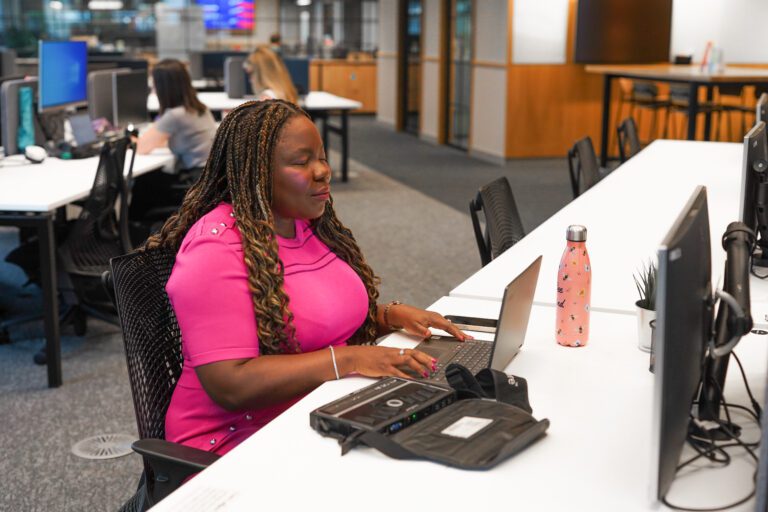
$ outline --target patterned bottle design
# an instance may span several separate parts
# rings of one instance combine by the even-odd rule
[[[588,343],[589,335],[590,304],[591,296],[591,268],[590,261],[586,247],[586,227],[572,224],[567,231],[567,245],[560,262],[557,283],[556,334],[557,343],[564,346],[579,347],[584,346]]]

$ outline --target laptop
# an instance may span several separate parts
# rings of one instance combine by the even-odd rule
[[[540,256],[519,275],[506,286],[504,294],[494,341],[470,340],[462,342],[453,337],[445,336],[434,336],[427,341],[422,342],[415,348],[437,359],[437,370],[429,377],[421,380],[446,384],[445,369],[451,363],[461,364],[474,374],[487,367],[503,372],[523,346],[541,264],[542,256]]]
[[[97,135],[93,127],[90,115],[86,113],[72,115],[68,118],[76,144],[71,149],[71,154],[72,158],[87,158],[99,155],[102,144],[101,140]]]

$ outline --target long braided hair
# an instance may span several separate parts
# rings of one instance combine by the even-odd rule
[[[187,232],[195,222],[223,201],[231,202],[242,239],[249,288],[252,294],[261,354],[295,353],[301,351],[300,340],[296,340],[292,314],[288,308],[290,300],[284,290],[284,268],[279,256],[271,204],[273,195],[273,161],[275,149],[286,122],[295,116],[309,116],[299,107],[281,100],[246,102],[226,115],[216,133],[211,152],[200,178],[188,191],[179,210],[168,219],[160,231],[147,240],[142,249],[163,248],[177,252]],[[368,314],[366,320],[348,342],[352,344],[371,344],[376,338],[376,309],[379,280],[366,262],[350,230],[343,225],[336,216],[331,197],[322,216],[310,222],[317,237],[356,272],[364,284],[368,294]]]

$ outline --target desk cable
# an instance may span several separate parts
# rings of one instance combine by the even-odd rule
[[[689,445],[698,453],[677,466],[677,471],[702,458],[706,458],[711,462],[725,467],[731,463],[731,456],[726,450],[727,448],[742,447],[757,464],[758,458],[753,450],[759,446],[759,442],[747,443],[741,440],[738,435],[730,429],[731,419],[729,408],[739,409],[747,412],[759,427],[762,410],[760,406],[753,396],[742,365],[737,355],[733,351],[731,354],[737,362],[753,409],[737,404],[732,404],[727,402],[717,382],[713,382],[721,396],[721,404],[726,416],[726,421],[717,421],[721,430],[730,437],[723,442],[719,442],[702,430],[709,439],[703,439],[699,437],[693,438],[689,435],[687,439]],[[674,510],[693,512],[716,512],[730,509],[747,502],[755,495],[757,483],[757,469],[753,474],[753,488],[748,495],[733,503],[714,508],[693,508],[676,505],[669,502],[665,497],[661,500],[664,505]],[[699,401],[694,401],[692,405],[697,405]],[[690,420],[695,421],[692,415]]]

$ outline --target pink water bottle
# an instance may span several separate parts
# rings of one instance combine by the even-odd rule
[[[590,304],[591,294],[591,268],[586,246],[587,228],[580,225],[570,225],[567,230],[567,246],[562,256],[559,267],[557,285],[556,338],[557,343],[564,346],[579,347],[584,346],[588,343],[589,335]]]

